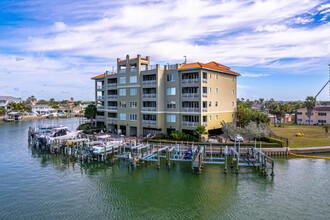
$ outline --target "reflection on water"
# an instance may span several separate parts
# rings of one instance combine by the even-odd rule
[[[215,165],[206,165],[201,175],[191,174],[189,165],[184,163],[177,163],[173,169],[167,170],[163,162],[160,170],[156,169],[156,163],[148,163],[138,168],[127,168],[123,161],[113,165],[96,162],[86,163],[77,162],[66,155],[53,155],[38,149],[29,148],[27,144],[27,131],[29,126],[41,123],[39,120],[19,123],[0,123],[0,219],[110,219],[146,218],[151,219],[191,219],[195,218],[214,219],[327,219],[329,215],[329,177],[330,161],[312,159],[296,158],[291,159],[281,158],[275,158],[275,177],[264,177],[253,168],[242,168],[237,176],[231,168],[226,176],[223,172],[223,167]],[[77,119],[60,119],[57,123],[76,127],[78,123]]]

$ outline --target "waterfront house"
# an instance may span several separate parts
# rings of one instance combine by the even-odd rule
[[[98,113],[96,117],[96,122],[106,126],[109,131],[118,131],[123,134],[129,136],[145,136],[149,134],[156,135],[174,130],[181,131],[192,135],[197,125],[201,125],[205,126],[209,133],[220,133],[220,121],[230,122],[234,120],[236,111],[237,86],[237,77],[241,75],[233,71],[228,67],[216,62],[203,63],[197,62],[162,66],[158,64],[156,65],[150,65],[150,57],[142,58],[140,54],[135,58],[130,58],[128,54],[124,60],[117,58],[117,72],[111,72],[107,71],[103,74],[91,78],[95,81],[95,97]]]
[[[29,105],[30,109],[31,107],[32,112],[36,114],[37,115],[48,115],[54,113],[56,113],[56,110],[50,106],[48,105]]]
[[[330,106],[317,106],[312,112],[310,124],[313,125],[319,125],[330,124]],[[309,124],[309,118],[307,114],[307,108],[301,108],[296,110],[297,119],[296,123],[299,124]]]
[[[10,111],[9,103],[12,102],[19,103],[24,101],[20,98],[16,98],[11,96],[0,96],[0,108],[3,108],[7,110],[8,111]]]

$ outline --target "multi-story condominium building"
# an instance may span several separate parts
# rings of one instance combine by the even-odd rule
[[[324,107],[315,107],[315,108],[312,112],[310,124],[313,125],[320,125],[329,124],[330,122],[330,107],[326,107],[322,106]],[[299,124],[309,124],[309,118],[307,114],[307,108],[299,108],[301,109],[297,109],[296,113],[297,117],[296,123]]]
[[[98,124],[105,124],[108,130],[118,132],[128,136],[145,136],[149,134],[154,135],[169,132],[176,130],[192,134],[197,125],[203,125],[210,133],[221,129],[220,122],[223,120],[227,122],[232,121],[235,117],[236,108],[237,86],[237,76],[241,75],[233,71],[228,67],[215,62],[211,62],[206,64],[197,62],[193,63],[169,65],[150,65],[150,57],[143,58],[139,55],[131,60],[128,54],[125,60],[117,59],[117,73],[106,71],[105,73],[92,78],[95,82],[95,95],[98,112],[96,119]]]

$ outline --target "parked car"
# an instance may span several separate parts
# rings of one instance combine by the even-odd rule
[[[232,141],[239,142],[244,142],[244,138],[239,134],[238,134],[235,139],[231,139]]]

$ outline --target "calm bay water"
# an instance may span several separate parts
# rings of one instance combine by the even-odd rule
[[[227,175],[223,174],[223,166],[206,165],[201,175],[191,174],[189,165],[182,163],[177,163],[174,168],[168,171],[162,162],[160,171],[156,169],[156,164],[151,163],[135,169],[129,169],[122,164],[110,165],[95,162],[87,164],[71,161],[67,156],[59,155],[52,155],[29,148],[27,142],[27,129],[39,124],[52,123],[50,120],[9,123],[0,123],[0,219],[141,219],[194,219],[198,218],[207,219],[330,219],[330,160],[295,158],[288,159],[282,158],[275,159],[275,177],[264,177],[253,168],[241,168],[238,176],[230,168]],[[77,127],[79,118],[53,120],[53,123],[65,125],[73,129]]]

